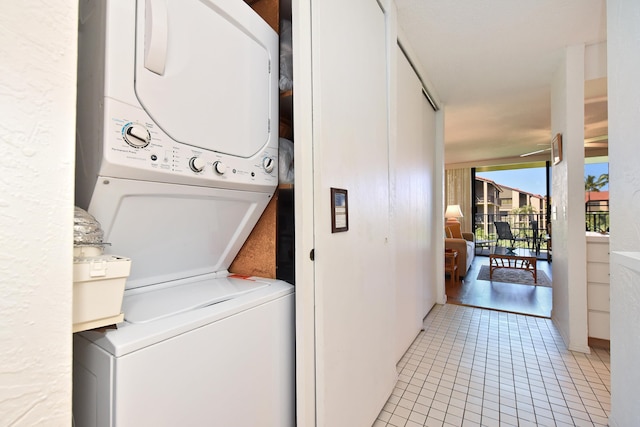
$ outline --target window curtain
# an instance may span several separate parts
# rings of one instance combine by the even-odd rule
[[[445,206],[457,204],[460,205],[464,217],[459,219],[461,223],[461,229],[466,232],[472,232],[472,228],[471,181],[471,168],[462,168],[460,169],[453,169],[445,170]]]

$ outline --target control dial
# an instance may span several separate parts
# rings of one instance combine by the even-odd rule
[[[122,133],[124,141],[131,146],[135,148],[143,148],[149,145],[151,138],[150,134],[146,127],[140,124],[134,123],[130,123],[124,126]]]
[[[192,171],[197,172],[201,172],[205,169],[206,164],[204,160],[198,157],[192,157],[189,161],[189,166]]]
[[[214,172],[220,175],[223,175],[226,171],[227,167],[224,163],[220,161],[217,161],[213,163],[213,168]]]
[[[265,157],[262,162],[262,165],[264,169],[267,173],[271,173],[274,169],[275,165],[275,161],[271,158],[269,157]]]

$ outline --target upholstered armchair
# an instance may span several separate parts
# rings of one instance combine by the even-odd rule
[[[458,271],[460,276],[464,277],[472,263],[475,256],[475,237],[473,233],[467,232],[461,232],[459,224],[453,227],[448,224],[445,228],[445,249],[457,250],[458,254],[457,260],[458,264]]]

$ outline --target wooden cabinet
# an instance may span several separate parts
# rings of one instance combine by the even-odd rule
[[[609,294],[610,290],[609,273],[609,236],[602,235],[595,233],[587,233],[587,294],[588,316],[588,337],[603,340],[610,340],[610,305]]]

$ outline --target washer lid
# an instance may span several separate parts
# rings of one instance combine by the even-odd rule
[[[125,286],[130,289],[214,273],[225,272],[250,233],[270,199],[270,194],[161,183],[110,178],[99,178],[88,210],[103,224],[105,240],[112,245],[105,248],[105,252],[131,258],[131,272]]]
[[[120,357],[206,326],[216,324],[224,328],[225,320],[266,304],[276,303],[278,307],[285,307],[289,304],[293,305],[293,300],[294,287],[286,282],[270,279],[257,279],[255,283],[245,279],[244,284],[251,286],[251,282],[258,285],[251,291],[238,294],[233,298],[211,305],[183,312],[174,316],[164,316],[160,310],[156,310],[158,320],[140,323],[122,322],[114,329],[85,331],[74,335],[91,341],[115,357]],[[151,297],[152,292],[160,288],[150,288],[126,291],[124,299],[127,308],[128,301],[133,295]],[[182,295],[188,289],[182,286],[188,283],[184,281],[175,285],[179,287],[172,291]],[[220,280],[224,281],[227,277],[210,278],[213,285]],[[166,294],[160,292],[155,294],[162,300],[166,299]],[[167,312],[175,309],[175,307],[167,307]],[[231,278],[234,284],[241,280]],[[143,304],[155,304],[151,300]],[[139,318],[135,313],[129,313]]]
[[[204,279],[189,283],[153,290],[146,291],[131,295],[127,295],[123,302],[123,311],[125,315],[125,321],[132,323],[145,323],[169,317],[178,314],[219,303],[259,289],[267,287],[269,283],[253,278],[246,278],[232,275],[227,277]]]

